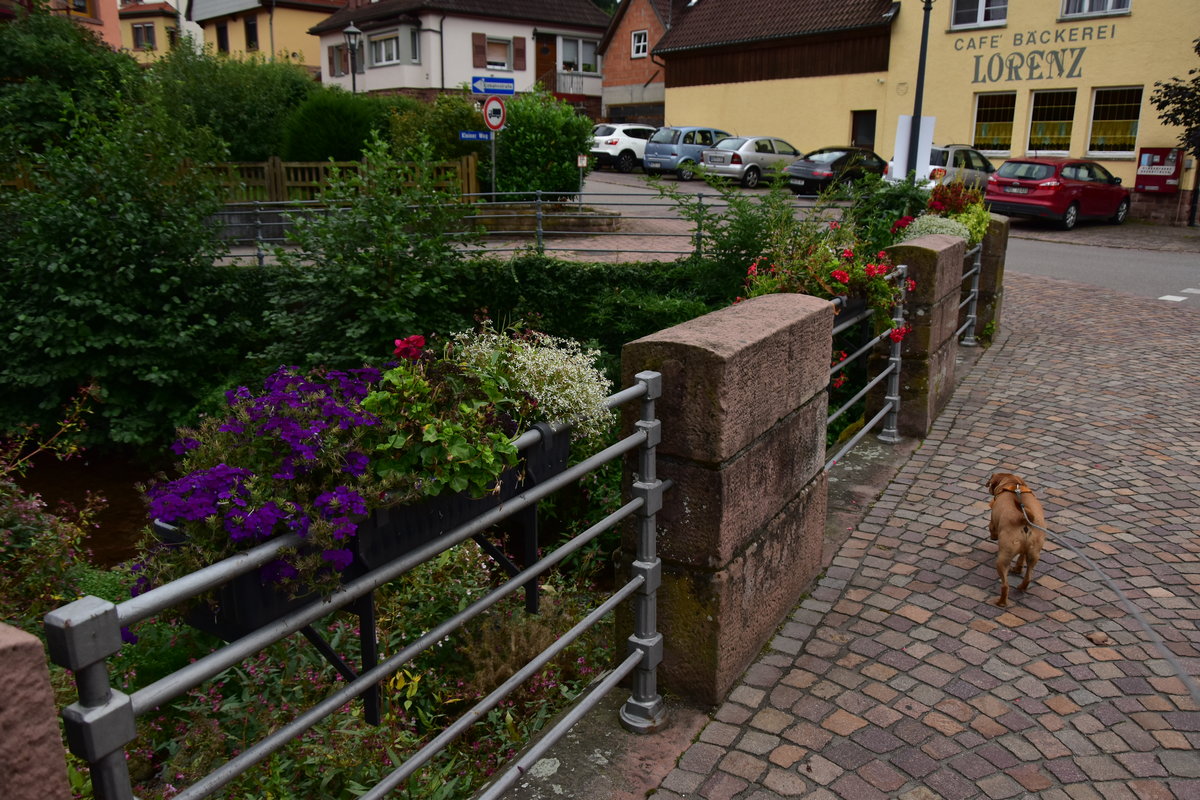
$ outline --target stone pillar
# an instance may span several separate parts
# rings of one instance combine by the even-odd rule
[[[720,702],[767,642],[820,568],[827,485],[823,469],[827,385],[833,315],[830,302],[803,295],[777,294],[751,299],[627,344],[622,357],[624,385],[641,370],[657,370],[663,374],[663,395],[655,404],[663,435],[658,449],[658,477],[673,482],[658,516],[662,583],[658,593],[659,628],[664,638],[664,659],[659,669],[662,681],[673,691],[711,705]]]
[[[936,234],[910,240],[888,249],[894,263],[908,265],[908,277],[916,282],[916,289],[905,296],[906,319],[913,329],[903,341],[898,430],[902,436],[925,438],[941,410],[949,400],[955,385],[955,365],[958,348],[956,333],[959,316],[958,307],[962,297],[962,276],[966,243],[962,238]]]
[[[7,800],[67,800],[72,796],[67,778],[65,753],[56,717],[56,710],[43,645],[37,638],[14,627],[0,623],[0,661],[5,689],[0,704],[0,795]]]
[[[1004,274],[1010,225],[1008,218],[997,214],[992,214],[988,230],[983,240],[983,247],[979,285],[979,294],[976,313],[977,317],[975,336],[984,345],[990,343],[991,336],[983,332],[992,324],[991,332],[994,333],[1001,323]]]

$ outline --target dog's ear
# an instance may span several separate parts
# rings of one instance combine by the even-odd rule
[[[1003,476],[1003,473],[994,473],[987,482],[987,487],[989,492],[994,494],[996,487],[1000,482]]]

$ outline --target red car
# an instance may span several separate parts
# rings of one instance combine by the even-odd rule
[[[1121,186],[1121,180],[1098,163],[1082,159],[1026,157],[1006,161],[987,181],[985,201],[993,212],[1009,216],[1035,217],[1056,220],[1063,229],[1071,230],[1080,219],[1101,219],[1117,225],[1125,220],[1130,206],[1130,192]]]

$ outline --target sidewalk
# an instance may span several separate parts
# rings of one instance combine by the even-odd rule
[[[1122,588],[1192,676],[1200,676],[1200,316],[1194,311],[1087,286],[1009,273],[1001,333],[966,376],[929,437],[916,448],[861,517],[843,508],[852,529],[831,549],[827,569],[723,704],[712,710],[673,705],[675,727],[649,738],[624,734],[612,722],[622,696],[596,713],[509,795],[524,798],[702,798],[706,800],[1011,798],[1200,798],[1200,710],[1159,649],[1094,573],[1058,541],[1070,536]],[[1029,593],[1014,592],[1007,609],[996,608],[995,544],[985,535],[989,501],[983,485],[993,471],[1014,471],[1026,479],[1046,505],[1051,533]]]

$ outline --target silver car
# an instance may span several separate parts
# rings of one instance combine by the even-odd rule
[[[755,188],[765,176],[780,173],[804,154],[782,139],[772,137],[758,136],[754,137],[728,137],[718,142],[713,148],[704,150],[701,155],[701,163],[709,174],[739,181],[744,188]]]

